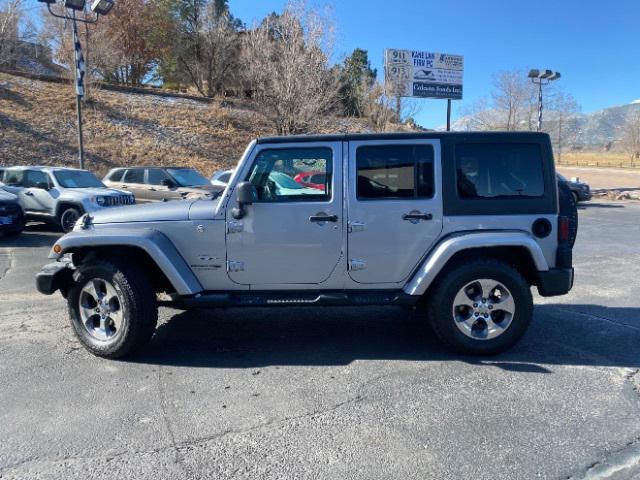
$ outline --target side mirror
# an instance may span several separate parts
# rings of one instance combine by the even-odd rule
[[[173,188],[176,186],[174,182],[170,179],[163,179],[161,183],[162,185],[167,187],[169,188]]]
[[[238,184],[236,188],[236,195],[238,206],[232,209],[232,216],[236,219],[240,219],[244,217],[246,212],[244,207],[253,203],[254,196],[256,191],[254,186],[249,182],[244,181]]]

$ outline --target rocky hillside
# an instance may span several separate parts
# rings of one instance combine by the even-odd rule
[[[239,102],[224,105],[219,102],[206,102],[182,98],[169,98],[153,95],[94,90],[83,111],[87,167],[101,174],[114,166],[140,164],[181,165],[196,167],[204,174],[210,174],[213,170],[234,166],[249,140],[256,137],[275,133],[259,115],[251,110],[251,105]],[[74,92],[71,85],[51,83],[0,73],[0,165],[28,164],[77,166],[77,142]],[[327,119],[323,132],[368,131],[366,122],[347,119]]]

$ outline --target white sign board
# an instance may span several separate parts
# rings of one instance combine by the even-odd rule
[[[442,53],[392,49],[385,49],[385,87],[388,94],[409,97],[435,98],[442,99],[462,99],[463,81],[463,56]]]

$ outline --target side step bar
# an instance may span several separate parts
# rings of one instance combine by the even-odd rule
[[[409,295],[401,291],[388,291],[328,292],[310,292],[306,291],[290,292],[275,291],[271,292],[250,292],[228,293],[206,292],[195,296],[183,297],[177,297],[170,301],[161,301],[158,305],[184,309],[199,308],[234,307],[256,306],[260,307],[271,306],[307,305],[336,306],[371,305],[395,305],[412,306],[416,304],[421,297]]]

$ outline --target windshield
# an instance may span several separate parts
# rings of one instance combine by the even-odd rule
[[[293,189],[301,189],[306,188],[301,185],[294,180],[289,176],[283,173],[277,172],[271,172],[269,175],[269,179],[275,182],[278,186],[282,188]]]
[[[209,183],[207,179],[195,170],[187,168],[181,168],[177,169],[171,168],[167,170],[178,183],[179,185],[184,187],[205,185]]]
[[[105,187],[105,185],[91,172],[79,170],[70,170],[66,171],[60,170],[62,171],[55,171],[54,175],[61,187],[68,188],[96,188]]]

